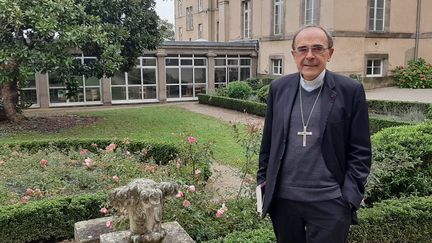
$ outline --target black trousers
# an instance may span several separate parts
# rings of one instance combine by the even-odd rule
[[[269,212],[278,243],[342,243],[346,242],[351,222],[351,210],[346,201],[342,198],[338,198],[325,201],[315,202],[301,202],[278,198],[275,198]]]

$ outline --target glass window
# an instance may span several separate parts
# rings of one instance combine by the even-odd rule
[[[126,83],[126,73],[120,72],[116,72],[112,78],[111,76],[111,85],[125,85]]]
[[[250,13],[251,11],[250,6],[251,2],[249,1],[244,1],[243,4],[243,37],[246,39],[250,38],[250,27],[251,17],[250,19],[251,13]]]
[[[181,83],[193,83],[193,68],[181,68]]]
[[[244,68],[246,67],[241,67],[240,70],[240,80],[245,80],[249,78],[250,78],[250,68],[248,67]]]
[[[178,15],[179,17],[183,16],[183,0],[178,0]]]
[[[126,87],[112,87],[112,100],[126,100]]]
[[[179,98],[179,86],[177,85],[167,85],[167,98]]]
[[[272,74],[275,75],[282,75],[283,73],[282,59],[272,59],[272,71],[273,69]]]
[[[191,5],[190,7],[186,8],[186,30],[193,30],[193,9]]]
[[[215,83],[226,83],[226,68],[215,68]]]
[[[319,10],[320,12],[319,5],[319,0],[305,0],[304,7],[305,5],[304,14],[304,23],[305,25],[312,24],[318,24],[319,22]]]
[[[228,82],[237,81],[239,80],[239,68],[237,67],[229,67],[228,70]]]
[[[191,85],[182,85],[181,90],[182,88],[182,97],[193,97],[194,93],[193,95],[193,87],[195,86]]]
[[[144,68],[142,69],[143,75],[143,84],[156,84],[156,69],[154,68]]]
[[[179,83],[179,69],[177,68],[166,68],[166,80],[167,84],[170,84]]]
[[[381,59],[368,59],[367,61],[366,76],[369,77],[382,77],[383,75],[383,60]]]
[[[273,30],[275,35],[283,33],[282,32],[283,14],[283,0],[274,0],[273,18],[274,22],[274,28]]]
[[[204,68],[195,68],[195,83],[206,83],[206,69]]]
[[[384,31],[385,11],[385,0],[369,0],[369,30],[372,31]]]
[[[142,59],[142,66],[156,66],[156,59],[154,58],[150,59],[146,58],[144,59]]]
[[[156,86],[144,86],[143,89],[144,99],[156,99],[157,97],[157,93],[156,93],[157,91]]]
[[[141,69],[135,68],[134,68],[128,72],[127,75],[128,84],[131,85],[137,85],[141,84]]]
[[[179,61],[178,59],[170,58],[166,58],[165,62],[166,64],[166,66],[177,66],[179,65]]]
[[[225,66],[226,64],[226,59],[220,59],[216,58],[215,61],[215,66]]]

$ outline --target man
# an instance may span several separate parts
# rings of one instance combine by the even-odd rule
[[[351,79],[326,70],[326,65],[330,60],[334,51],[332,36],[321,26],[305,26],[294,35],[291,52],[299,72],[279,78],[271,83],[268,101],[268,106],[259,158],[259,168],[257,174],[257,182],[264,190],[263,216],[269,213],[278,242],[287,243],[338,243],[346,242],[350,224],[356,221],[356,212],[363,198],[364,189],[371,164],[371,152],[367,105],[364,90],[361,84]]]

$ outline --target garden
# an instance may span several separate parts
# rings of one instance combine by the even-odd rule
[[[58,127],[48,126],[40,130],[35,127],[12,127],[6,124],[0,124],[1,141],[0,160],[0,239],[4,242],[53,242],[73,238],[75,222],[118,214],[107,201],[108,192],[137,178],[176,182],[181,186],[175,197],[165,202],[163,222],[177,221],[196,242],[274,242],[275,238],[268,218],[259,220],[255,211],[254,176],[261,133],[260,127],[253,124],[244,125],[227,123],[174,106],[149,106],[140,108],[116,109],[74,113],[74,115],[29,117],[29,121],[58,121],[73,117],[77,124],[68,123]],[[429,242],[432,231],[432,105],[420,103],[368,101],[371,119],[373,154],[373,165],[366,192],[365,204],[359,211],[359,224],[350,228],[349,242]],[[231,108],[264,116],[266,107],[265,100],[270,80],[257,78],[241,82],[234,82],[213,94],[199,96],[200,103]],[[240,169],[242,182],[238,192],[224,195],[208,189],[207,184],[212,175],[211,165],[216,162]],[[125,227],[125,222],[110,222],[106,227],[120,228]]]

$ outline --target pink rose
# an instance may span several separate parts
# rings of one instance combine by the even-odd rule
[[[43,191],[41,191],[41,190],[37,188],[37,189],[34,190],[34,196],[39,197],[43,197]]]
[[[117,147],[117,145],[113,143],[112,143],[108,145],[105,150],[108,152],[113,152]]]
[[[120,178],[116,175],[115,174],[112,178],[112,179],[115,183],[119,183]]]
[[[45,159],[41,159],[40,162],[39,161],[41,167],[44,168],[48,165],[48,161]]]
[[[187,200],[184,200],[183,205],[185,207],[190,207],[191,206],[191,202]]]
[[[111,228],[113,228],[113,225],[112,221],[107,221],[106,223],[106,227]]]
[[[201,171],[198,169],[196,169],[194,173],[194,175],[195,179],[199,179],[201,176]]]
[[[25,194],[27,196],[32,196],[34,194],[34,190],[30,188],[27,188]]]
[[[89,151],[88,149],[83,149],[80,151],[80,155],[83,156],[87,155]]]
[[[192,193],[196,191],[196,189],[194,185],[190,185],[192,186],[188,186],[188,191]]]
[[[225,211],[220,209],[218,210],[217,211],[215,216],[217,217],[215,218],[219,218],[223,216],[224,212]]]
[[[0,166],[4,164],[6,162],[4,160],[0,160]]]
[[[198,140],[194,137],[191,136],[187,138],[187,141],[190,143],[188,144],[192,144],[196,142]]]
[[[106,208],[104,207],[100,209],[100,213],[104,215],[105,215],[110,211]]]
[[[184,194],[182,191],[178,191],[178,192],[175,197],[177,198],[181,198],[185,195]]]
[[[130,141],[129,138],[126,137],[124,141],[124,144],[128,145],[129,143],[130,145]]]
[[[92,143],[91,146],[95,148],[99,147],[98,146],[96,143]]]
[[[176,168],[179,169],[180,169],[182,163],[181,162],[180,158],[176,159]]]
[[[21,202],[24,204],[27,204],[29,202],[30,198],[30,196],[24,196],[21,198]]]
[[[93,163],[94,164],[92,159],[88,158],[87,157],[84,161],[87,168],[90,169],[93,167]]]

